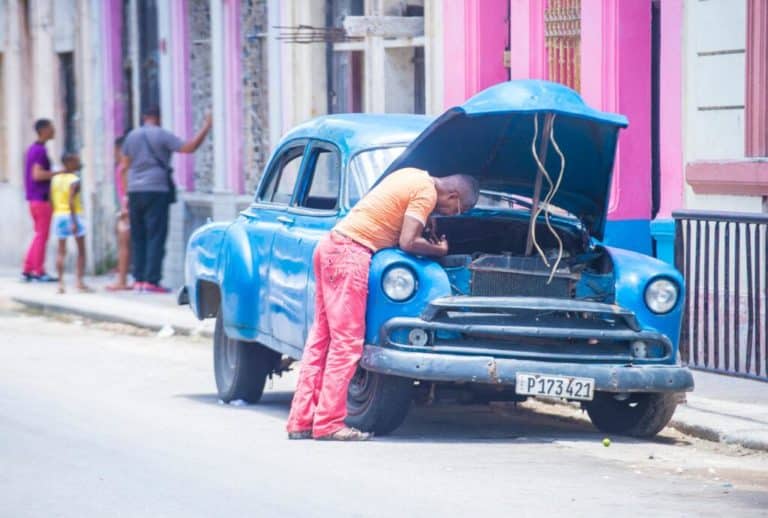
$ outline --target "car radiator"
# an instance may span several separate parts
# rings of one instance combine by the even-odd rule
[[[526,296],[564,298],[572,298],[575,293],[575,285],[579,278],[578,274],[572,272],[565,266],[558,269],[552,279],[548,282],[551,269],[544,264],[540,257],[536,256],[525,257],[506,255],[483,255],[474,260],[469,266],[471,273],[471,296]]]

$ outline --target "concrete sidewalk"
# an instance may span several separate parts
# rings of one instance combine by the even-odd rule
[[[57,284],[23,283],[15,275],[8,272],[0,272],[0,297],[46,313],[75,315],[92,320],[127,324],[151,330],[169,332],[169,326],[178,334],[212,336],[213,320],[199,322],[192,314],[188,307],[176,305],[175,294],[162,295],[127,292],[115,293],[106,291],[105,286],[112,280],[108,278],[88,278],[88,284],[95,289],[95,293],[78,293],[72,287],[68,293],[61,295],[56,292]],[[768,451],[768,383],[695,371],[696,389],[687,395],[687,403],[679,406],[671,425],[682,432],[704,439],[738,445],[748,448]]]

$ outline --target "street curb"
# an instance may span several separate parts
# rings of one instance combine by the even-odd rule
[[[38,311],[46,315],[67,315],[80,317],[97,322],[115,323],[127,325],[154,332],[158,332],[166,326],[139,319],[135,319],[128,317],[111,313],[91,311],[75,308],[69,306],[37,301],[15,296],[9,298],[13,302]],[[186,336],[200,336],[208,338],[212,338],[212,333],[207,330],[198,330],[189,326],[172,325],[175,334]]]
[[[768,440],[757,439],[737,434],[732,434],[726,433],[714,427],[699,424],[695,424],[679,419],[673,418],[667,426],[687,435],[700,439],[714,442],[738,446],[752,450],[768,452]],[[556,400],[548,400],[538,399],[543,403],[568,407],[573,408],[572,404],[566,401]],[[591,422],[587,416],[569,416],[567,417],[586,422]]]
[[[688,435],[713,442],[717,442],[732,445],[734,445],[753,450],[768,452],[768,440],[757,439],[734,434],[725,433],[715,428],[704,425],[687,423],[688,422],[673,419],[668,426]]]

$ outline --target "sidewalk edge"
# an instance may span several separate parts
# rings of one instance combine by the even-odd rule
[[[74,308],[70,306],[38,301],[16,296],[11,296],[9,300],[48,315],[65,315],[78,316],[92,321],[124,324],[158,333],[164,326],[159,324],[114,314],[115,313],[101,312]],[[178,325],[172,325],[176,334],[187,336],[197,335],[209,338],[212,336],[212,332],[205,330],[198,331],[190,326]]]

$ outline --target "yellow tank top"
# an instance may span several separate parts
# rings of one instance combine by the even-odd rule
[[[52,177],[50,188],[50,197],[54,215],[66,214],[70,214],[69,199],[69,193],[70,187],[74,182],[78,182],[80,179],[75,173],[59,173]],[[75,214],[82,214],[81,196],[79,192],[75,195],[74,202]]]

